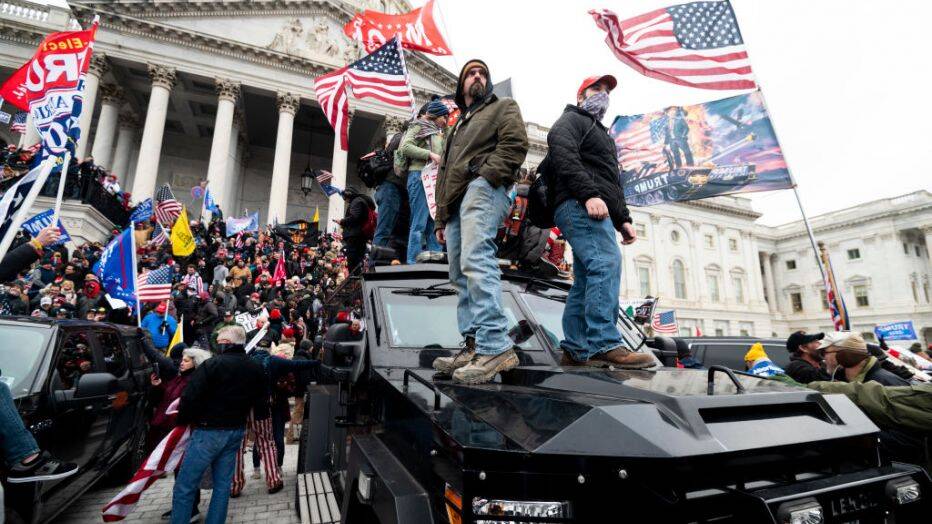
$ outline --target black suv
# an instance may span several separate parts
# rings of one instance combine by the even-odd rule
[[[445,264],[424,265],[381,267],[347,283],[330,306],[360,308],[365,328],[360,334],[342,323],[331,326],[322,342],[321,358],[328,364],[348,369],[348,379],[336,385],[310,385],[298,463],[297,504],[308,521],[349,523],[606,522],[629,516],[637,521],[760,523],[920,522],[928,512],[931,481],[920,467],[881,461],[877,452],[877,427],[844,395],[826,395],[714,366],[708,370],[657,368],[637,371],[558,367],[562,310],[569,285],[508,272],[503,274],[503,304],[522,365],[484,385],[461,385],[434,374],[432,360],[459,350],[455,296]],[[631,347],[644,351],[645,337],[624,316],[619,324]]]
[[[62,461],[75,463],[80,467],[77,473],[64,479],[22,484],[5,484],[6,522],[48,522],[66,508],[97,481],[110,473],[116,481],[128,481],[145,457],[145,441],[147,429],[146,404],[151,367],[137,343],[134,328],[106,323],[77,320],[36,319],[28,317],[0,317],[0,368],[26,426],[34,435],[40,447]]]

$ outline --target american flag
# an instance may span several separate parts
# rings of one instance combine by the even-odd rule
[[[157,222],[150,237],[149,244],[155,246],[160,246],[169,240],[169,238],[163,227]]]
[[[333,176],[330,172],[321,170],[316,179],[321,185],[328,184],[332,180]]]
[[[649,124],[640,119],[633,122],[630,127],[616,137],[619,160],[623,166],[654,164],[661,171],[666,171],[670,168],[669,163],[663,153],[664,141],[664,129],[667,124],[666,115],[653,120]]]
[[[182,205],[176,199],[168,184],[164,184],[157,192],[155,196],[156,204],[155,214],[158,222],[165,225],[172,224],[178,217],[182,209]]]
[[[651,327],[655,333],[659,333],[678,334],[678,326],[674,309],[662,312],[655,313],[652,320]]]
[[[756,85],[741,34],[731,4],[726,0],[697,2],[672,6],[620,21],[615,13],[605,9],[589,11],[599,28],[607,32],[606,42],[617,58],[645,76],[685,86],[709,89],[755,89]]]
[[[319,102],[332,127],[339,134],[341,147],[344,151],[348,150],[348,86],[356,98],[364,98],[371,97],[391,105],[402,107],[411,107],[413,100],[400,44],[396,36],[387,42],[374,52],[361,59],[346,66],[319,77],[315,81],[315,91]]]
[[[850,324],[845,304],[842,296],[837,291],[837,286],[828,253],[823,244],[820,243],[820,254],[824,266],[825,274],[825,284],[826,300],[828,304],[835,331],[845,331],[850,329]]]
[[[18,111],[14,116],[10,125],[11,132],[22,134],[26,134],[26,127],[27,113],[22,111]]]
[[[171,267],[166,265],[155,270],[149,271],[138,276],[136,285],[138,298],[140,302],[158,302],[171,299],[172,277],[173,275]]]

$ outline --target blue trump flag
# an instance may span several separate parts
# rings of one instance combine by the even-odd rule
[[[220,215],[221,211],[219,207],[216,203],[209,189],[206,190],[204,205],[206,210],[210,211],[214,215]]]
[[[51,225],[53,213],[51,209],[34,216],[22,224],[22,228],[26,230],[34,237],[43,229]],[[61,233],[60,240],[54,245],[59,245],[71,240],[71,238],[63,226],[60,219],[59,219],[57,224]]]
[[[129,227],[112,240],[103,251],[99,260],[92,269],[99,279],[103,288],[111,297],[119,299],[134,307],[136,302],[136,277],[132,251],[134,243],[133,238],[133,228]]]
[[[130,216],[130,220],[134,223],[149,221],[153,213],[153,202],[151,197],[137,204]]]
[[[246,217],[234,218],[236,217],[228,217],[226,220],[226,232],[227,236],[233,236],[241,232],[257,232],[259,228],[259,212],[255,212]]]

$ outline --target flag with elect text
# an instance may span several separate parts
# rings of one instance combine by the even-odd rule
[[[718,1],[703,1],[671,6],[623,20],[610,10],[602,9],[589,11],[599,28],[607,33],[605,41],[618,59],[643,75],[675,84],[697,88],[734,90],[753,89],[757,87],[734,11],[728,0]]]

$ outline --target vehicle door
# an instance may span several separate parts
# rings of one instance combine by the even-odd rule
[[[96,342],[95,350],[99,353],[104,371],[117,378],[118,387],[111,404],[109,427],[101,453],[104,461],[111,461],[114,455],[132,440],[136,424],[141,413],[141,399],[143,389],[136,384],[136,377],[131,373],[127,351],[124,345],[122,336],[113,328],[95,328]]]
[[[90,373],[102,372],[102,364],[93,351],[94,340],[93,331],[85,327],[73,328],[63,328],[52,358],[47,386],[49,409],[52,418],[44,430],[36,436],[40,447],[64,462],[75,462],[80,468],[78,473],[64,479],[43,482],[40,495],[47,511],[53,512],[76,496],[97,479],[100,474],[98,453],[106,437],[111,411],[110,402],[102,400],[83,401],[74,397],[82,377]]]

